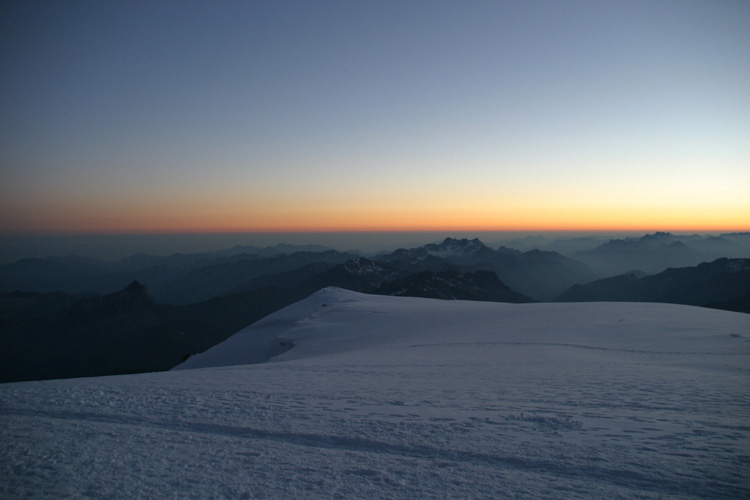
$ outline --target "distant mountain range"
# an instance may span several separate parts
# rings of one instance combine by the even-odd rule
[[[643,302],[662,302],[713,307],[750,313],[750,259],[729,259],[723,258],[709,263],[703,263],[693,267],[671,268],[657,274],[639,277],[631,273],[599,280],[586,284],[573,286],[556,299],[561,302],[620,301]]]
[[[450,300],[470,300],[521,303],[534,302],[532,299],[511,289],[498,278],[496,273],[490,271],[462,272],[447,270],[445,271],[424,271],[385,283],[379,288],[378,293],[382,295],[436,298]]]
[[[115,262],[111,262],[73,256],[59,258],[27,259],[0,266],[0,292],[8,292],[16,290],[40,292],[64,291],[70,293],[88,293],[105,294],[120,290],[133,280],[148,284],[150,292],[157,302],[179,304],[203,301],[216,296],[230,293],[248,281],[263,275],[295,270],[309,263],[341,263],[356,257],[353,253],[342,253],[327,249],[315,252],[290,245],[280,245],[256,253],[237,253],[255,247],[236,247],[227,251],[195,254],[175,254],[163,257],[140,254]],[[276,253],[283,250],[289,253]]]
[[[532,236],[499,242],[497,246],[502,245],[524,251],[536,249],[548,251],[554,251],[566,256],[575,258],[579,255],[585,255],[589,252],[598,253],[598,247],[607,246],[610,242],[625,243],[633,243],[635,247],[640,243],[666,243],[679,242],[685,244],[689,248],[701,254],[701,262],[713,260],[723,257],[732,258],[739,258],[750,257],[750,232],[738,233],[725,233],[717,235],[679,235],[663,232],[659,232],[639,237],[628,237],[616,239],[605,238],[599,235],[571,237]],[[605,271],[604,275],[612,275],[609,271]],[[657,269],[653,272],[658,272],[664,269]]]
[[[635,270],[651,274],[663,271],[667,268],[693,266],[720,258],[743,258],[750,257],[750,233],[736,233],[717,236],[680,236],[669,233],[658,232],[638,238],[614,239],[589,250],[573,252],[570,256],[586,264],[600,277],[614,276]]]
[[[669,268],[694,266],[721,257],[750,257],[750,233],[731,233],[719,236],[678,236],[667,233],[654,233],[642,237],[611,240],[587,250],[573,252],[571,257],[554,251],[535,249],[523,251],[506,247],[490,248],[479,240],[447,238],[443,241],[366,258],[353,253],[336,251],[324,247],[283,245],[267,248],[240,246],[223,251],[194,254],[178,254],[162,257],[139,254],[116,262],[109,262],[73,256],[43,259],[27,259],[0,266],[0,291],[53,292],[106,294],[121,290],[133,281],[146,283],[155,302],[178,305],[203,302],[212,298],[266,287],[299,288],[311,293],[324,286],[336,286],[375,294],[383,284],[421,272],[494,272],[502,283],[518,293],[537,301],[553,300],[572,286],[627,273],[654,274]],[[574,240],[594,243],[592,238]]]
[[[184,255],[179,254],[163,258],[138,255],[113,264],[74,257],[58,259],[29,259],[5,266],[2,278],[5,288],[25,278],[29,288],[68,287],[69,292],[14,291],[0,294],[0,381],[74,377],[162,370],[170,368],[192,353],[200,352],[221,341],[243,327],[324,287],[335,286],[369,293],[455,299],[518,302],[529,302],[533,299],[509,288],[493,271],[481,267],[500,267],[509,259],[524,259],[520,252],[504,250],[497,252],[474,240],[446,240],[442,243],[415,249],[397,251],[376,260],[330,250],[315,252],[304,251],[261,257],[245,253]],[[90,292],[125,278],[139,276],[155,278],[162,298],[173,297],[183,304],[168,305],[155,298],[140,281],[134,280],[120,290],[103,295]]]
[[[154,300],[161,303],[184,304],[199,302],[214,297],[266,286],[301,286],[308,282],[326,285],[345,286],[349,281],[356,290],[373,292],[384,282],[422,271],[494,271],[502,281],[513,289],[536,300],[550,300],[574,284],[591,281],[597,277],[585,264],[557,253],[535,250],[524,252],[503,247],[495,251],[478,240],[447,238],[443,242],[410,249],[400,249],[388,254],[371,257],[370,261],[381,266],[376,270],[371,264],[369,280],[376,284],[365,285],[363,276],[354,272],[348,278],[346,269],[333,270],[333,266],[360,259],[359,255],[331,250],[310,251],[287,245],[255,253],[242,253],[244,246],[230,251],[187,255],[179,254],[164,257],[137,255],[115,262],[108,262],[74,256],[44,259],[27,259],[0,266],[0,291],[9,292],[16,290],[39,292],[108,293],[120,290],[133,281],[146,283]]]
[[[708,252],[729,248],[744,248],[742,241],[750,242],[750,235],[740,234],[717,238],[678,238],[665,232],[634,239],[612,240],[586,252],[576,252],[582,261],[551,251],[535,249],[524,251],[503,247],[492,249],[477,239],[454,239],[369,257],[327,249],[284,245],[266,249],[236,247],[227,251],[159,257],[140,254],[113,263],[77,257],[23,260],[0,266],[0,381],[72,377],[170,369],[187,355],[207,349],[247,325],[291,303],[329,286],[373,294],[506,302],[557,301],[637,301],[672,302],[750,312],[750,259],[721,259],[695,266],[681,266]],[[629,272],[603,279],[590,268],[626,268]],[[672,269],[649,275],[641,269],[655,269],[673,261]]]
[[[589,281],[597,276],[586,266],[582,263],[554,252],[534,250],[524,252],[504,247],[494,250],[485,245],[479,240],[458,239],[446,238],[443,242],[412,249],[400,249],[388,255],[377,257],[380,261],[388,263],[405,271],[439,271],[454,270],[471,271],[493,271],[503,283],[512,289],[535,300],[550,300],[573,284]]]

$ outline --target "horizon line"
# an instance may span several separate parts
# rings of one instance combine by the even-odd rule
[[[228,235],[235,234],[239,235],[306,234],[376,234],[445,233],[574,233],[685,233],[741,233],[750,232],[750,228],[709,228],[703,227],[687,228],[648,227],[644,228],[501,228],[497,229],[455,228],[436,229],[432,228],[416,229],[316,229],[238,230],[209,229],[181,230],[99,230],[85,231],[81,230],[61,231],[54,231],[32,230],[0,231],[0,237],[47,236],[124,236],[131,235],[135,236],[158,235]]]

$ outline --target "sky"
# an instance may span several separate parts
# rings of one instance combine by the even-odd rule
[[[743,1],[372,1],[112,1],[10,1],[0,6],[0,234],[496,230],[749,230],[750,220],[750,3]]]

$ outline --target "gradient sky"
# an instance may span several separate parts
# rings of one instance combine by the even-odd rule
[[[255,2],[133,1],[72,1],[5,1],[0,10],[0,232],[99,232],[503,229],[750,229],[750,1],[429,1]]]

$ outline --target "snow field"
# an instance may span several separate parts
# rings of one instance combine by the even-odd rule
[[[11,498],[535,498],[748,498],[750,487],[750,315],[663,304],[497,304],[369,296],[335,289],[326,289],[251,326],[172,372],[127,376],[0,385],[0,497]],[[295,346],[267,359],[281,341]]]

